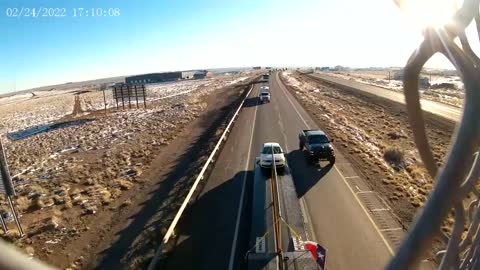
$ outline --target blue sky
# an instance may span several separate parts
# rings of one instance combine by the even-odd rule
[[[243,0],[239,1],[209,0],[198,1],[188,0],[162,1],[151,0],[0,0],[0,34],[3,38],[0,44],[0,93],[59,83],[159,71],[260,65],[265,66],[290,65],[303,66],[344,65],[360,67],[369,66],[399,66],[404,64],[421,39],[420,31],[401,14],[392,1],[378,0],[357,1],[353,0],[295,0]],[[53,7],[66,8],[68,16],[61,18],[8,18],[6,12],[8,8],[22,8]],[[121,12],[119,17],[73,17],[73,8],[118,8]],[[430,66],[446,67],[442,61],[433,61]]]

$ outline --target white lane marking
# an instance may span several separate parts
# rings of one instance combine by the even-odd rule
[[[356,194],[361,194],[374,193],[373,191],[360,191],[358,192],[354,193]]]
[[[376,209],[372,209],[369,211],[373,212],[386,211],[390,211],[390,209],[386,208],[380,208]]]
[[[350,179],[357,178],[361,178],[358,176],[348,176],[344,178],[346,179]]]
[[[379,230],[382,232],[395,231],[399,231],[404,229],[402,227],[398,227],[398,228],[383,229]]]
[[[380,199],[385,206],[385,207],[390,209],[390,208],[386,201],[381,197],[377,195],[377,198]]]
[[[392,248],[376,224],[373,219],[368,212],[368,211],[361,202],[355,192],[348,183],[347,181],[335,164],[334,167],[339,174],[342,179],[344,183],[348,188],[364,212],[374,228],[384,243],[387,248],[387,249],[391,255],[395,255]],[[294,109],[304,123],[306,127],[310,129],[311,128],[304,119],[296,108],[292,101],[285,91],[287,91],[282,86],[284,85],[279,84],[282,91],[287,98]],[[278,77],[278,72],[277,74],[277,79]]]
[[[281,83],[279,83],[279,85],[282,90],[282,91],[285,95],[292,106],[297,114],[301,119],[307,128],[311,128],[310,127],[306,121],[303,117],[299,112],[296,107],[288,96],[285,91],[286,91]],[[277,72],[277,78],[279,81],[279,76]]]
[[[241,215],[245,191],[248,166],[250,162],[250,158],[255,126],[258,106],[258,99],[255,107],[254,118],[252,124],[252,128],[249,145],[248,149],[247,158],[245,164],[244,174],[243,179],[242,188],[240,196],[240,202],[238,207],[234,237],[232,244],[231,252],[230,256],[228,270],[232,270],[234,265],[237,242],[237,241]]]
[[[316,239],[315,231],[313,230],[312,223],[310,219],[309,215],[307,215],[308,211],[308,207],[304,197],[301,197],[299,201],[300,203],[300,209],[302,213],[303,221],[304,225],[308,227],[309,228],[305,228],[305,233],[306,239],[308,239],[312,240],[316,242],[317,237]],[[287,138],[282,121],[279,121],[279,124],[282,130],[282,134],[284,139],[284,145],[286,152],[290,152],[287,142],[288,142]],[[281,119],[281,115],[279,114],[278,113],[279,119]],[[310,233],[312,234],[310,239]],[[278,112],[278,107],[277,110]]]
[[[373,219],[368,212],[368,211],[361,202],[360,200],[348,183],[340,171],[335,165],[334,167],[337,171],[341,177],[345,184],[354,196],[360,206],[370,221],[376,231],[384,243],[387,248],[387,249],[391,255],[394,255],[394,252],[392,248],[384,236],[381,232],[376,224]]]

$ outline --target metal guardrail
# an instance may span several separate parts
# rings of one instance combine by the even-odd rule
[[[189,202],[199,183],[203,178],[206,171],[208,167],[213,160],[213,158],[216,153],[220,148],[220,146],[224,140],[226,140],[228,132],[229,132],[234,121],[237,117],[245,101],[249,96],[254,87],[253,84],[245,97],[242,101],[234,114],[228,124],[217,143],[215,147],[202,168],[199,174],[196,178],[190,190],[177,213],[174,218],[165,235],[151,262],[148,267],[148,270],[152,270],[156,269],[158,263],[162,257],[165,248],[168,242],[172,235],[177,224]]]
[[[408,269],[414,269],[427,251],[431,250],[434,239],[438,237],[448,243],[446,250],[437,253],[437,258],[440,263],[438,269],[480,269],[480,192],[478,184],[480,177],[480,159],[479,155],[480,137],[480,60],[470,47],[465,32],[466,27],[475,20],[477,31],[480,35],[480,21],[479,8],[480,0],[465,0],[450,22],[440,29],[427,28],[424,33],[424,40],[420,46],[411,56],[404,70],[404,88],[409,120],[414,134],[414,139],[422,159],[430,175],[436,179],[436,184],[422,212],[395,256],[387,266],[387,270]],[[441,53],[454,65],[463,81],[465,90],[465,97],[462,116],[451,142],[450,152],[443,168],[438,169],[432,153],[425,128],[425,123],[419,99],[418,82],[420,72],[426,62],[436,53]],[[451,235],[441,232],[441,225],[452,214],[455,221]],[[461,47],[454,42],[457,37],[460,41]]]

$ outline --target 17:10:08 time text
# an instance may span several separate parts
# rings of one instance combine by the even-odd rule
[[[89,17],[95,17],[93,16],[102,17],[113,17],[120,16],[120,9],[118,8],[74,8],[73,11],[73,16],[76,17],[84,17],[82,16]]]

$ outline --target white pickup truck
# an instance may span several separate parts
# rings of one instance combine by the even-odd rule
[[[271,96],[269,90],[269,88],[265,86],[260,89],[259,99],[260,103],[270,102]]]

